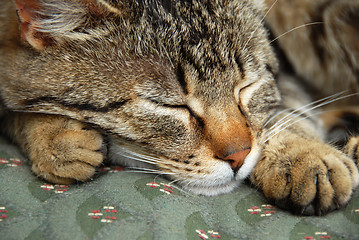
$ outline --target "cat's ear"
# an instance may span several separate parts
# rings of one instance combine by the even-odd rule
[[[328,32],[331,36],[329,38],[337,41],[339,46],[342,57],[346,59],[356,70],[356,72],[359,67],[359,6],[359,2],[352,0],[347,1],[339,2],[326,12],[324,16],[325,22],[329,22]]]
[[[114,7],[104,0],[77,0],[79,1],[67,0],[60,1],[54,0],[15,0],[15,4],[19,18],[21,34],[24,39],[32,46],[36,49],[40,50],[46,47],[57,45],[67,41],[76,40],[85,40],[94,36],[92,35],[97,31],[93,31],[99,18],[105,18],[110,15],[124,16],[128,13],[122,9]]]

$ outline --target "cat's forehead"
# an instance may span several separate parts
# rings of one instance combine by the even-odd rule
[[[210,6],[206,6],[197,1],[170,1],[166,4],[158,4],[152,0],[149,8],[141,8],[143,1],[137,0],[131,4],[127,1],[112,1],[114,5],[121,10],[123,6],[129,9],[136,8],[136,14],[129,18],[108,18],[97,22],[98,28],[91,32],[107,34],[98,38],[95,36],[91,41],[87,41],[81,46],[70,46],[74,56],[78,56],[77,63],[85,65],[93,65],[96,71],[103,73],[110,78],[119,79],[119,85],[126,87],[136,84],[137,88],[142,91],[159,95],[157,91],[166,90],[169,96],[179,96],[177,89],[181,89],[184,94],[190,93],[194,96],[201,96],[212,102],[220,96],[226,96],[233,95],[233,91],[241,84],[245,83],[252,76],[251,80],[259,78],[265,64],[271,61],[272,54],[261,20],[261,14],[251,1],[235,1],[211,2]],[[63,56],[63,52],[57,55]]]
[[[156,0],[148,1],[137,0],[133,1],[112,1],[119,11],[123,8],[133,11],[134,17],[108,18],[104,19],[105,24],[98,27],[102,30],[108,28],[111,35],[99,38],[100,42],[110,40],[114,43],[122,46],[128,52],[133,52],[139,56],[158,55],[171,60],[176,66],[176,62],[191,62],[196,65],[198,71],[201,75],[208,68],[220,68],[224,70],[230,58],[237,59],[243,57],[243,50],[252,52],[254,45],[261,45],[257,40],[266,37],[263,31],[263,19],[261,9],[251,1],[209,1],[206,6],[200,1],[163,1],[159,4]],[[144,1],[147,7],[143,9]],[[253,54],[261,54],[259,51]]]

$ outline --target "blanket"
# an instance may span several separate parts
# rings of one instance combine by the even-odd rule
[[[36,177],[31,171],[30,163],[16,146],[0,137],[0,239],[5,240],[15,239],[38,240],[47,239],[51,240],[62,239],[132,239],[142,240],[159,239],[195,239],[253,239],[257,240],[266,239],[359,239],[359,191],[355,192],[351,201],[346,207],[323,216],[317,217],[296,216],[268,204],[260,191],[244,184],[234,192],[214,197],[197,196],[184,191],[161,176],[133,172],[120,166],[102,167],[92,181],[67,186],[50,184]]]

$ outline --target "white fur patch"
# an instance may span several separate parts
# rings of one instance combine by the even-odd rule
[[[232,191],[239,186],[241,182],[235,179],[233,171],[228,163],[223,161],[220,161],[216,159],[208,159],[208,161],[217,161],[211,168],[214,170],[209,174],[203,175],[199,175],[197,179],[192,177],[187,180],[181,181],[180,185],[186,190],[199,195],[211,196],[215,196],[221,194],[227,193]]]
[[[252,144],[251,151],[245,159],[243,164],[237,173],[236,178],[236,180],[241,181],[248,177],[249,175],[252,171],[258,161],[260,156],[261,156],[262,149],[257,143],[253,142]]]
[[[142,108],[144,112],[148,112],[152,114],[155,113],[159,116],[170,116],[182,122],[186,125],[189,123],[189,114],[188,110],[179,108],[174,108],[161,106],[147,100],[139,100],[138,103],[139,108]]]
[[[197,114],[200,116],[203,116],[204,115],[204,111],[203,104],[197,99],[193,97],[189,97],[187,101],[188,106]]]

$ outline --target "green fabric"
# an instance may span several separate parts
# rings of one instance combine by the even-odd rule
[[[142,240],[159,239],[266,239],[359,239],[359,191],[355,192],[354,197],[347,207],[322,217],[302,217],[296,216],[268,205],[260,192],[245,185],[235,192],[215,197],[206,197],[193,195],[185,192],[175,186],[168,186],[169,182],[158,176],[135,173],[118,168],[104,169],[95,176],[94,180],[87,183],[67,186],[60,186],[48,184],[34,176],[31,172],[29,163],[15,146],[0,138],[0,239],[25,239],[29,240],[56,239],[134,239]]]

